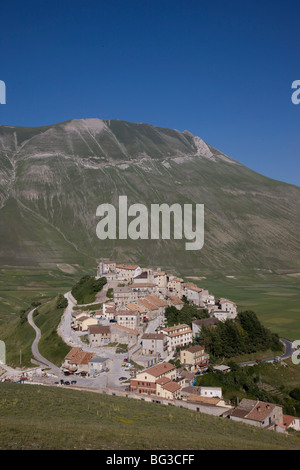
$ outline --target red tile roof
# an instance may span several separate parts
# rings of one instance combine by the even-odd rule
[[[167,362],[163,362],[148,369],[140,372],[143,373],[148,373],[156,377],[159,377],[177,368],[173,365]]]

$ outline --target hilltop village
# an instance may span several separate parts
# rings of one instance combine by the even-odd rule
[[[212,325],[217,322],[237,318],[237,305],[231,300],[222,298],[215,302],[215,297],[206,290],[199,287],[192,282],[186,283],[179,277],[164,272],[159,269],[155,270],[134,265],[117,264],[113,262],[102,260],[98,267],[97,278],[105,277],[107,281],[106,290],[112,289],[112,300],[103,302],[101,310],[97,310],[92,315],[85,312],[73,312],[73,328],[82,331],[88,331],[90,345],[99,347],[113,343],[125,344],[129,350],[134,348],[137,362],[146,366],[150,366],[167,359],[171,359],[178,349],[182,347],[188,347],[199,335],[202,325]],[[186,302],[191,304],[201,311],[207,312],[206,318],[193,321],[192,325],[180,324],[165,327],[166,321],[165,313],[167,308],[172,306],[181,311]],[[185,364],[190,365],[195,372],[207,365],[209,357],[204,351],[203,347],[197,346],[196,361],[188,362],[188,354],[185,353]],[[142,339],[138,345],[139,335]],[[193,350],[196,353],[195,346]]]
[[[288,428],[300,429],[299,418],[284,415],[281,406],[256,400],[243,399],[236,407],[223,399],[221,387],[213,387],[195,386],[196,378],[208,370],[210,358],[209,354],[197,340],[203,326],[213,326],[228,319],[235,319],[237,315],[237,306],[235,302],[226,298],[215,299],[213,294],[191,282],[186,282],[181,278],[158,269],[146,268],[137,265],[117,264],[112,261],[102,259],[98,266],[96,279],[105,278],[106,283],[97,301],[104,300],[101,304],[101,308],[95,309],[90,305],[85,309],[72,308],[69,319],[72,330],[85,339],[86,344],[73,346],[63,362],[63,369],[66,375],[80,375],[86,377],[102,377],[106,374],[106,386],[102,392],[188,408],[193,410],[215,415],[286,433]],[[200,312],[206,312],[203,317],[188,324],[182,323],[168,326],[166,312],[169,307],[175,307],[177,312],[183,309],[185,304],[191,305]],[[214,365],[213,370],[225,374],[231,370],[227,365]],[[69,295],[69,300],[76,306],[76,300]],[[108,388],[107,380],[111,380]]]

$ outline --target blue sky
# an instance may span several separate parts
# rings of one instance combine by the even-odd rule
[[[272,178],[299,185],[300,167],[300,105],[294,105],[291,100],[293,80],[300,80],[300,3],[295,1],[255,1],[149,0],[87,0],[11,1],[1,5],[0,18],[0,80],[5,81],[7,89],[7,103],[0,106],[0,124],[27,126],[39,126],[77,118],[119,119],[190,131],[210,144],[254,170]]]

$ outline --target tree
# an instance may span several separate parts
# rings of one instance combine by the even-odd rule
[[[56,306],[57,309],[65,309],[68,305],[68,300],[61,294],[59,294],[57,299]]]

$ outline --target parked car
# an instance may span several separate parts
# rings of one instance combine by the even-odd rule
[[[121,377],[120,376],[119,381],[122,381],[127,380],[127,377]]]
[[[66,385],[70,385],[70,382],[69,381],[65,381],[64,384]]]

